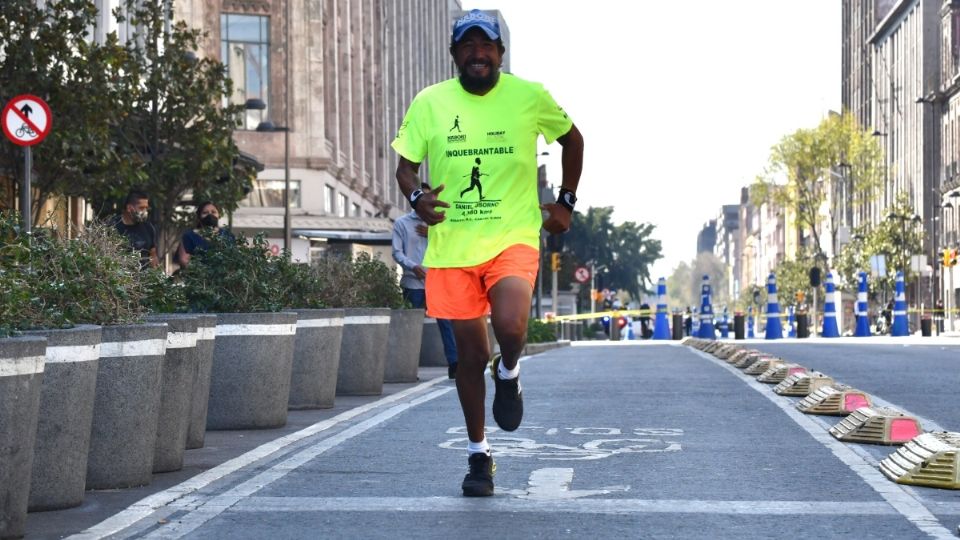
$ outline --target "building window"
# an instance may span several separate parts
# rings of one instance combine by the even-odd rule
[[[249,99],[259,98],[268,107],[263,110],[246,110],[243,114],[240,124],[241,129],[254,130],[259,123],[269,118],[270,109],[269,90],[269,55],[270,51],[269,36],[269,17],[233,14],[221,14],[221,59],[225,66],[228,76],[233,82],[233,94],[230,99],[230,103],[242,105]]]
[[[326,185],[324,191],[324,212],[327,214],[333,214],[335,210],[334,205],[335,192],[333,187],[329,185]]]
[[[361,208],[359,204],[355,203],[352,206],[352,216],[355,217],[361,217]]]
[[[343,194],[338,194],[338,203],[337,212],[340,217],[347,217],[349,208],[349,204],[347,196]]]
[[[238,205],[242,207],[260,207],[283,208],[285,182],[282,180],[258,180],[254,182],[252,191]],[[298,180],[290,180],[290,206],[293,208],[301,208],[301,192],[300,188],[301,182]]]

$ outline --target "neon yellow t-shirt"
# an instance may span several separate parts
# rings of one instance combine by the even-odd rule
[[[458,79],[452,79],[423,89],[412,102],[392,146],[401,156],[417,164],[428,158],[431,186],[446,185],[438,198],[450,204],[445,221],[430,228],[428,246],[423,263],[425,267],[442,268],[475,266],[491,259],[513,244],[525,244],[537,249],[542,221],[537,188],[536,141],[541,133],[548,144],[570,131],[572,122],[542,85],[502,73],[496,86],[482,97],[464,91]]]

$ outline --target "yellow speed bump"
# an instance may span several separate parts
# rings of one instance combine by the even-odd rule
[[[776,357],[772,355],[758,351],[752,351],[746,355],[734,365],[736,367],[740,369],[746,369],[752,366],[757,362],[764,359],[775,359]]]
[[[788,363],[784,360],[773,356],[769,357],[762,357],[750,366],[745,369],[743,373],[750,375],[759,375],[765,373],[768,369]]]
[[[757,376],[757,381],[769,384],[777,384],[785,380],[786,378],[799,373],[805,373],[808,371],[806,367],[793,363],[785,363],[780,365],[771,367],[765,372]]]
[[[834,437],[845,442],[855,442],[875,444],[894,445],[904,444],[924,432],[916,418],[908,416],[896,409],[876,407],[862,407],[843,419],[829,430]]]
[[[804,373],[796,373],[787,377],[774,388],[774,392],[780,395],[793,396],[807,396],[820,388],[833,385],[835,381],[830,377],[818,372],[806,372]]]
[[[741,349],[731,354],[727,359],[726,357],[726,362],[730,364],[735,364],[742,360],[746,356],[756,351],[749,349]]]
[[[802,412],[808,414],[847,416],[862,407],[869,407],[873,404],[868,394],[860,390],[841,384],[819,388],[796,404],[796,408]]]
[[[960,433],[952,432],[935,432],[922,434],[909,441],[892,454],[880,462],[880,469],[889,478],[897,483],[951,489],[960,489],[960,478],[958,478],[958,454],[960,454]]]

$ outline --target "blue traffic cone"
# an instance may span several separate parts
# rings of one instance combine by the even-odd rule
[[[909,336],[909,329],[907,317],[907,307],[905,297],[905,291],[904,276],[902,271],[898,271],[896,275],[896,290],[894,302],[893,316],[893,320],[891,332],[891,336]]]
[[[788,338],[796,338],[797,336],[796,330],[795,311],[795,306],[788,306],[787,309],[788,316],[787,321],[788,332],[787,335]]]
[[[768,277],[767,288],[768,295],[766,321],[765,338],[769,340],[776,339],[781,339],[783,336],[780,318],[779,305],[777,297],[776,281],[775,274],[771,272]]]
[[[826,294],[823,319],[823,327],[821,335],[826,338],[840,337],[836,317],[836,309],[834,300],[835,294],[835,286],[832,272],[828,272],[825,281]]]
[[[667,316],[666,282],[665,278],[660,277],[658,281],[657,292],[658,298],[653,339],[656,340],[671,340],[671,333]]]
[[[754,339],[755,337],[754,326],[753,307],[748,305],[747,330],[747,335],[748,339]]]
[[[704,339],[716,339],[715,331],[713,321],[713,311],[711,303],[711,288],[708,275],[704,275],[702,279],[700,317],[700,325],[698,330],[697,337]]]
[[[855,312],[856,318],[856,327],[854,337],[871,337],[868,313],[868,292],[867,273],[862,271],[858,275],[858,292]]]
[[[728,339],[729,335],[729,320],[728,311],[726,306],[723,311],[722,317],[719,324],[720,335],[721,339]]]

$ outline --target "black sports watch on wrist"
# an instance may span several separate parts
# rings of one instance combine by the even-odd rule
[[[575,192],[564,188],[561,188],[558,195],[557,203],[566,208],[572,213],[574,209],[577,199]]]
[[[424,194],[424,193],[421,189],[417,189],[410,193],[409,200],[412,208],[416,209],[416,205],[419,200]]]

